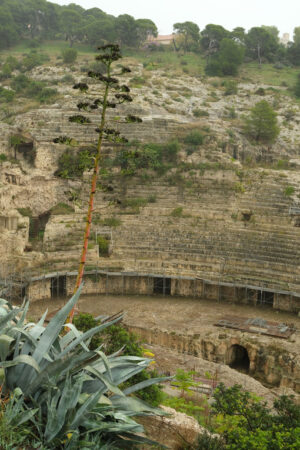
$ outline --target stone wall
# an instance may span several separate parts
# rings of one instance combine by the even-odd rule
[[[91,273],[86,273],[84,277],[84,283],[83,294],[104,294],[127,295],[152,295],[155,293],[183,297],[190,297],[203,298],[217,301],[258,305],[262,303],[266,303],[261,296],[263,291],[258,287],[253,287],[216,284],[207,280],[180,278],[169,278],[158,275],[152,275],[106,272],[95,271]],[[41,299],[47,299],[51,297],[51,279],[56,279],[59,277],[65,277],[65,295],[71,296],[74,289],[76,278],[76,273],[61,272],[47,275],[39,279],[35,278],[28,285],[27,290],[27,294],[30,301],[35,301]],[[296,312],[300,311],[300,297],[295,294],[287,292],[273,292],[265,291],[272,296],[273,304],[269,303],[269,305],[276,309],[285,311]],[[155,290],[155,285],[160,286],[159,290]],[[170,290],[166,290],[169,282]],[[251,297],[247,294],[251,291]]]
[[[199,357],[215,363],[230,364],[233,346],[238,345],[242,347],[247,351],[250,362],[249,374],[263,383],[270,386],[282,386],[292,388],[295,392],[300,393],[300,361],[297,357],[296,353],[292,353],[277,345],[273,339],[265,340],[240,332],[234,333],[229,330],[223,333],[215,333],[205,337],[182,335],[171,332],[135,326],[129,326],[130,331],[136,333],[146,343],[152,345],[152,344],[171,349],[179,353],[184,353]]]

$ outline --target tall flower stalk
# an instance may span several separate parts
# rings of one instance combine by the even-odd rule
[[[101,62],[105,68],[105,74],[92,71],[88,72],[88,76],[99,81],[104,87],[104,92],[103,97],[95,100],[82,101],[76,105],[80,112],[83,111],[91,112],[100,109],[100,117],[99,126],[94,130],[99,134],[94,161],[94,165],[89,198],[89,204],[86,219],[86,223],[80,260],[74,292],[75,294],[82,282],[85,266],[92,221],[92,216],[98,176],[101,153],[102,143],[104,139],[117,143],[124,143],[128,140],[119,134],[121,133],[113,128],[107,128],[107,120],[106,116],[108,108],[115,108],[119,104],[132,101],[132,97],[129,95],[130,89],[125,84],[121,85],[116,77],[117,76],[131,71],[126,67],[122,66],[118,73],[114,72],[112,65],[116,61],[122,57],[119,46],[114,44],[109,44],[98,48],[100,54],[96,56],[96,60]],[[69,121],[83,125],[91,123],[90,119],[80,114],[69,117]],[[86,83],[77,83],[72,87],[87,95],[89,87]],[[120,123],[124,123],[141,122],[141,118],[129,115]],[[71,142],[70,138],[65,136],[54,139],[54,143],[63,143],[67,144]],[[71,309],[68,320],[72,324],[75,308]]]

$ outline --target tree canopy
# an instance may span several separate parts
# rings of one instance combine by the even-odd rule
[[[0,0],[0,48],[7,48],[21,40],[28,39],[42,40],[47,39],[66,39],[72,45],[76,42],[86,42],[91,45],[99,45],[118,40],[120,44],[135,47],[141,46],[146,41],[148,34],[157,36],[157,27],[151,19],[136,19],[128,14],[124,14],[117,17],[107,14],[98,8],[85,9],[73,3],[66,6],[62,6],[43,0]]]
[[[260,65],[262,62],[262,58],[265,58],[268,62],[273,62],[277,51],[279,46],[278,39],[267,28],[271,27],[252,27],[246,36],[245,42],[246,44],[246,54],[253,59],[257,59]]]
[[[224,38],[221,42],[219,51],[214,54],[212,58],[208,62],[206,69],[206,73],[210,75],[214,75],[223,76],[229,75],[233,76],[237,75],[238,69],[243,61],[245,51],[243,46],[233,40],[228,38]]]
[[[251,109],[250,116],[245,119],[245,124],[244,128],[246,133],[249,138],[258,143],[265,143],[270,144],[274,142],[279,134],[280,130],[277,121],[277,114],[265,99],[255,104],[255,106]]]
[[[135,18],[128,14],[122,14],[116,17],[96,7],[86,9],[74,3],[61,6],[46,0],[0,0],[0,49],[5,49],[26,40],[29,46],[36,46],[44,40],[66,40],[71,47],[77,43],[83,43],[94,47],[117,41],[119,45],[135,48],[142,48],[147,41],[148,36],[157,36],[158,32],[156,24],[148,18]],[[173,28],[176,35],[176,48],[188,52],[192,52],[200,54],[207,58],[208,70],[221,75],[235,73],[238,66],[233,60],[240,59],[243,47],[248,61],[258,61],[260,65],[264,62],[270,63],[277,62],[285,64],[300,65],[300,25],[294,29],[294,40],[285,47],[279,42],[279,33],[276,26],[263,25],[259,27],[253,27],[247,32],[239,26],[230,31],[217,24],[207,24],[201,32],[197,23],[190,21],[174,23]],[[228,69],[224,63],[227,56],[229,56]],[[229,40],[240,46],[233,45]],[[222,41],[223,47],[220,55]]]
[[[183,23],[175,23],[173,26],[174,32],[180,35],[179,44],[184,50],[184,52],[189,51],[198,51],[200,42],[200,30],[197,24],[187,21]]]

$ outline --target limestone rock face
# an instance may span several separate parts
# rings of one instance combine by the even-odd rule
[[[171,415],[167,416],[158,416],[142,417],[138,420],[144,427],[149,438],[155,440],[173,450],[179,450],[193,444],[196,440],[198,435],[205,432],[205,428],[201,427],[195,419],[183,413],[179,412],[172,408],[164,406],[160,407],[167,413]]]

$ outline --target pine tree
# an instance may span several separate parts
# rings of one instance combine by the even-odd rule
[[[245,119],[244,129],[245,133],[249,138],[257,143],[265,143],[270,144],[274,142],[279,134],[280,131],[277,120],[277,114],[265,99],[259,102],[251,109],[250,116]]]

